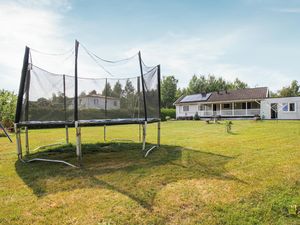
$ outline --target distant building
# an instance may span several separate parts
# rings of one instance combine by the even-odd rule
[[[269,92],[267,87],[260,87],[256,88],[250,88],[224,91],[183,96],[176,100],[174,104],[176,107],[176,119],[185,119],[192,118],[197,113],[200,118],[209,118],[218,116],[224,118],[251,118],[256,116],[260,116],[265,119],[300,119],[300,97],[274,98],[269,98]]]
[[[97,94],[88,94],[90,95],[80,96],[78,98],[78,108],[81,109],[105,109],[105,96],[104,96]],[[120,109],[120,100],[119,98],[111,97],[107,97],[107,110],[115,110]]]

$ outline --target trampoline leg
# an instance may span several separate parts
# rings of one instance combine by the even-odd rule
[[[157,145],[159,148],[160,144],[161,130],[161,122],[158,122],[157,127],[157,133],[158,131],[157,136]]]
[[[139,126],[139,131],[138,129],[139,135],[139,139],[138,139],[140,143],[141,141],[141,124],[137,125]]]
[[[68,126],[67,125],[65,126],[66,130],[66,144],[69,144],[69,135]]]
[[[28,131],[28,127],[25,127],[25,141],[26,155],[29,155],[29,140]]]
[[[22,150],[21,139],[20,132],[20,128],[17,128],[17,124],[14,125],[14,126],[16,137],[17,151],[18,159],[21,160],[22,160]]]
[[[104,125],[104,136],[103,139],[104,137],[104,142],[106,142],[106,125]]]
[[[142,150],[144,151],[146,147],[146,135],[147,121],[145,121],[145,123],[143,125],[143,145]]]
[[[81,129],[78,125],[78,121],[75,122],[76,134],[76,154],[79,162],[81,163],[82,158],[81,145]]]

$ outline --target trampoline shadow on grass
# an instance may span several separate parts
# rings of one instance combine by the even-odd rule
[[[64,191],[71,191],[76,189],[93,188],[104,188],[119,193],[128,197],[143,207],[150,210],[152,209],[153,201],[157,193],[167,185],[182,180],[207,178],[243,182],[226,172],[225,165],[235,158],[198,150],[185,149],[179,146],[162,145],[161,147],[150,154],[148,158],[144,158],[143,153],[140,149],[140,144],[136,143],[118,143],[102,144],[98,144],[82,144],[84,157],[82,169],[77,169],[60,164],[54,164],[42,162],[37,162],[25,164],[20,161],[15,162],[16,171],[19,175],[36,196],[40,197]],[[71,145],[66,145],[59,148],[53,148],[49,150],[32,154],[31,157],[45,158],[56,159],[56,157],[70,162],[75,161],[74,155],[75,147]]]

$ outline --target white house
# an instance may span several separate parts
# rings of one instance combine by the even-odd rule
[[[285,97],[283,98],[268,98],[261,101],[261,112],[260,114],[262,118],[269,119],[300,119],[300,97]]]
[[[81,109],[105,109],[105,96],[104,96],[97,94],[88,94],[90,95],[80,96],[78,98],[78,107]],[[107,110],[121,109],[120,108],[120,99],[118,98],[111,97],[107,97]]]
[[[260,116],[265,119],[300,119],[300,97],[278,98],[269,98],[269,92],[267,87],[259,87],[255,88],[250,88],[208,93],[202,93],[193,95],[181,96],[174,104],[176,107],[176,119],[186,119],[191,118],[198,114],[200,118],[208,118],[218,116],[225,118],[252,118],[256,116]]]

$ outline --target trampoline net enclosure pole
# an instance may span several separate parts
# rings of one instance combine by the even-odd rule
[[[105,115],[104,113],[105,119],[107,119],[107,102],[108,90],[108,86],[107,77],[105,80]],[[106,142],[106,125],[104,125],[104,142]]]
[[[157,72],[158,86],[158,111],[159,109],[158,116],[159,114],[159,119],[161,119],[161,95],[160,91],[161,85],[161,76],[160,65],[158,65],[157,70],[158,68]],[[160,146],[160,141],[161,143],[160,137],[161,139],[161,122],[159,121],[157,125],[158,130],[157,137],[157,145]]]
[[[78,121],[78,63],[77,65],[78,57],[78,53],[79,43],[76,39],[75,41],[75,75],[74,73],[75,77],[75,85],[74,90],[75,88],[74,101],[74,121]]]
[[[27,70],[25,82],[24,88],[25,94],[25,121],[29,121],[29,97],[30,81],[30,69],[28,66]]]
[[[15,123],[19,123],[20,121],[22,108],[23,100],[24,90],[26,78],[28,67],[29,55],[30,51],[29,47],[26,46],[25,48],[25,52],[23,61],[23,65],[22,70],[20,84],[19,88],[17,104],[16,109]]]
[[[76,153],[79,163],[81,163],[82,156],[81,149],[81,131],[78,122],[79,117],[78,112],[78,53],[79,43],[76,39],[75,41],[75,75],[75,87],[74,93],[75,91],[74,102],[74,117],[76,133]]]
[[[147,106],[146,102],[145,89],[145,85],[143,73],[142,62],[141,56],[141,52],[139,51],[138,55],[139,59],[140,70],[141,76],[143,96],[144,112],[145,117],[145,121],[147,121]]]
[[[138,101],[138,120],[140,117],[140,77],[137,77],[137,85]],[[138,125],[139,139],[138,139],[140,143],[141,141],[141,124]]]
[[[67,110],[66,95],[66,88],[65,75],[63,75],[63,96],[64,112],[64,119],[66,123],[67,121]],[[69,144],[69,138],[68,125],[65,125],[66,133],[66,144]]]

